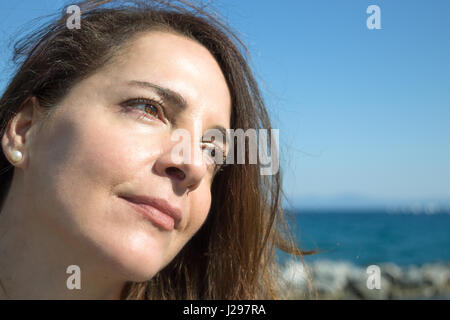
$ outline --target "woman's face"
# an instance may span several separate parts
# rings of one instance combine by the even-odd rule
[[[51,118],[25,149],[28,163],[24,175],[30,212],[40,225],[49,227],[47,232],[58,236],[103,268],[118,275],[125,280],[140,281],[149,279],[171,261],[205,221],[211,204],[210,190],[215,167],[208,164],[206,152],[201,148],[223,147],[201,139],[206,130],[218,126],[230,128],[230,93],[221,69],[209,51],[194,41],[178,35],[154,31],[141,36],[127,46],[113,62],[74,86],[57,107]],[[125,197],[129,199],[134,196],[143,196],[165,200],[180,211],[182,217],[171,229],[172,219],[165,216],[156,222],[141,215]],[[191,160],[180,163],[171,154],[178,141],[171,141],[171,135],[177,129],[186,129],[190,134]],[[185,100],[185,107],[154,86],[167,89],[169,94],[175,93]],[[193,157],[200,155],[201,162],[196,162]]]

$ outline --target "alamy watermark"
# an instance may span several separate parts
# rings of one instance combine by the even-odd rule
[[[78,289],[79,291],[81,288],[81,270],[79,266],[75,265],[71,265],[67,267],[66,272],[67,274],[71,274],[67,279],[66,283],[66,287],[70,290]]]
[[[366,282],[367,288],[371,290],[376,289],[381,289],[381,276],[380,267],[377,265],[371,265],[367,267],[366,272],[369,275]]]
[[[79,6],[75,5],[69,5],[71,6],[67,7],[66,13],[70,15],[67,19],[66,21],[66,25],[68,29],[81,29],[81,10]]]
[[[381,8],[377,5],[369,5],[366,10],[366,13],[371,15],[366,19],[366,25],[369,30],[377,29],[381,29]],[[68,29],[81,29],[81,10],[79,6],[75,5],[71,5],[66,8],[66,13],[70,15],[66,21],[66,25]]]
[[[377,5],[369,5],[366,10],[366,13],[371,15],[367,18],[366,25],[369,30],[377,29],[381,29],[381,10],[379,6]]]
[[[260,175],[275,175],[279,170],[279,129],[270,129],[270,142],[268,135],[268,129],[254,129],[250,128],[245,131],[242,129],[228,129],[224,132],[218,129],[208,129],[202,137],[209,143],[213,143],[219,147],[214,149],[215,153],[210,160],[217,164],[246,164],[246,146],[248,146],[248,164],[261,164],[260,171]],[[178,142],[172,149],[171,153],[172,161],[181,164],[199,163],[205,159],[199,156],[197,151],[192,158],[192,141],[190,131],[180,128],[173,131],[171,138],[171,142]],[[195,131],[199,131],[198,127]]]

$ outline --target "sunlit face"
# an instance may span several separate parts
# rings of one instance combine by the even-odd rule
[[[141,281],[149,279],[169,263],[204,223],[211,205],[211,186],[214,168],[205,159],[205,147],[211,148],[215,145],[202,139],[206,130],[218,126],[230,128],[230,94],[221,69],[209,51],[194,41],[178,35],[154,31],[137,38],[113,62],[73,87],[57,108],[50,122],[42,129],[28,149],[29,165],[24,174],[33,212],[40,225],[48,227],[48,232],[56,234],[69,244],[84,252],[89,259],[98,262],[99,267],[126,280]],[[181,211],[181,220],[170,231],[139,213],[122,197],[135,195],[162,198]],[[204,161],[179,164],[171,153],[177,142],[171,140],[171,133],[180,128],[188,131],[192,138],[191,156],[200,155]],[[185,106],[169,95],[174,93],[185,100]],[[162,217],[170,226],[172,220]]]

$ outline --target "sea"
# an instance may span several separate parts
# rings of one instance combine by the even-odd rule
[[[365,266],[384,263],[394,263],[400,267],[419,266],[430,263],[450,263],[450,212],[436,213],[428,213],[406,212],[397,213],[381,209],[340,210],[324,209],[322,210],[300,210],[287,212],[290,218],[289,225],[299,247],[303,250],[316,250],[320,253],[305,256],[305,262],[311,262],[315,260],[327,260],[346,261],[358,266]],[[287,255],[282,252],[278,252],[278,257],[282,265],[286,260]]]

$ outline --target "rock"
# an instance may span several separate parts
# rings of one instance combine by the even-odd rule
[[[312,268],[313,272],[313,280],[314,285],[321,294],[331,294],[343,290],[347,284],[348,276],[350,272],[355,272],[353,265],[349,263],[336,261],[337,262],[325,261],[318,261],[313,264]]]
[[[351,290],[358,293],[357,295],[362,299],[368,300],[379,299],[388,299],[390,295],[391,283],[387,279],[382,276],[380,278],[380,289],[376,288],[370,289],[367,284],[367,274],[361,273],[358,277],[354,276],[349,279],[348,286],[347,290]]]
[[[367,282],[369,276],[365,267],[359,267],[344,261],[338,261],[318,260],[304,266],[300,263],[291,263],[286,265],[283,270],[281,279],[284,283],[284,288],[293,288],[293,293],[288,297],[299,299],[313,297],[308,290],[308,273],[312,281],[313,289],[317,290],[319,299],[426,299],[441,298],[448,299],[450,295],[450,264],[428,264],[421,267],[413,266],[403,268],[391,263],[380,264],[380,289],[369,289]]]
[[[403,271],[400,267],[393,263],[384,263],[386,264],[381,264],[380,267],[381,273],[384,278],[391,283],[396,283],[401,279],[403,278]]]
[[[297,262],[289,262],[285,267],[285,268],[282,273],[282,276],[283,280],[290,284],[299,289],[304,288],[307,286],[307,277],[306,273],[302,264]]]
[[[450,266],[434,264],[428,264],[423,266],[422,271],[423,274],[425,279],[429,281],[431,285],[438,287],[444,287],[450,284]]]
[[[417,267],[414,266],[407,268],[405,272],[404,271],[404,276],[400,279],[402,284],[405,286],[413,288],[416,287],[422,286],[425,284],[424,281],[424,276],[420,269]]]

